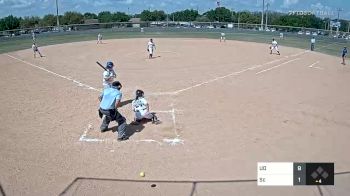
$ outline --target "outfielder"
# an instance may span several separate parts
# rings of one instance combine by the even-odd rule
[[[102,35],[99,33],[97,37],[97,44],[102,44]]]
[[[345,46],[342,51],[342,64],[345,65],[346,65],[346,62],[345,62],[348,51],[347,52],[347,47]]]
[[[37,53],[41,56],[39,57],[43,57],[38,48],[36,44],[37,43],[33,43],[32,47],[34,55],[34,58],[36,58],[36,53]]]
[[[113,68],[114,66],[113,62],[110,61],[106,63],[106,67],[105,67],[107,70],[103,72],[103,85],[104,89],[112,87],[111,86],[111,85],[116,77],[117,76]]]
[[[272,43],[270,47],[270,54],[274,53],[273,52],[274,49],[278,54],[279,55],[280,55],[279,48],[278,50],[278,45],[277,41],[273,38]]]
[[[149,59],[153,58],[153,54],[155,49],[156,49],[156,47],[153,41],[153,39],[150,39],[150,40],[147,45],[147,50],[149,53]]]
[[[311,51],[314,51],[316,41],[315,37],[312,37],[311,42]]]
[[[32,37],[33,43],[36,43],[36,36],[34,30],[32,33]]]
[[[226,39],[225,33],[221,33],[220,42],[224,41],[225,43]]]
[[[135,100],[132,101],[132,108],[135,114],[134,122],[137,124],[141,122],[143,120],[151,120],[153,124],[159,122],[157,116],[153,113],[149,112],[149,105],[147,101],[144,97],[144,92],[141,90],[137,90],[136,92],[136,96]]]

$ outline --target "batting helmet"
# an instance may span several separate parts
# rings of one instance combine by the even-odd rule
[[[106,68],[113,68],[114,65],[113,62],[109,61],[106,63]]]

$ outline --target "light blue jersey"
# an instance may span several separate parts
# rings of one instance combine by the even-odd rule
[[[106,88],[101,95],[102,99],[100,104],[100,108],[104,110],[115,109],[116,109],[115,106],[116,100],[121,100],[122,96],[122,93],[117,89],[113,87],[109,88]]]

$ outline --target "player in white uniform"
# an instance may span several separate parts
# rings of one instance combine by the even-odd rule
[[[225,43],[226,39],[225,33],[221,33],[220,42],[224,41]]]
[[[36,44],[37,43],[33,43],[32,47],[34,55],[34,58],[36,58],[36,53],[37,53],[41,56],[39,57],[43,57],[38,48]]]
[[[116,74],[113,68],[114,66],[113,62],[109,61],[108,63],[107,61],[106,67],[107,71],[104,71],[103,74],[103,87],[106,88],[110,88],[111,86],[111,85],[116,77]]]
[[[279,48],[278,50],[278,45],[277,41],[273,38],[272,43],[270,47],[270,54],[274,53],[273,52],[274,49],[278,54],[279,55],[280,55]]]
[[[136,96],[135,100],[132,101],[132,108],[135,114],[135,119],[134,123],[138,124],[139,123],[143,120],[152,120],[152,123],[158,123],[159,121],[155,113],[151,113],[149,110],[149,105],[147,101],[144,97],[144,92],[141,90],[137,90],[136,92]]]
[[[36,36],[34,30],[32,33],[32,37],[33,43],[36,43]]]
[[[153,58],[154,51],[156,48],[155,43],[154,45],[153,39],[150,39],[150,40],[147,45],[147,50],[149,53],[149,59]]]
[[[314,51],[316,41],[315,37],[312,37],[311,42],[311,51]]]
[[[97,37],[97,44],[102,44],[102,35],[99,33]]]

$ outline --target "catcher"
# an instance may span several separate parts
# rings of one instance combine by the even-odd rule
[[[157,117],[154,113],[149,112],[149,105],[147,101],[144,97],[144,92],[141,90],[136,90],[136,96],[135,100],[132,101],[132,108],[135,114],[134,122],[135,124],[139,124],[142,120],[148,120],[152,121],[153,124],[155,124],[159,123],[159,121]]]

